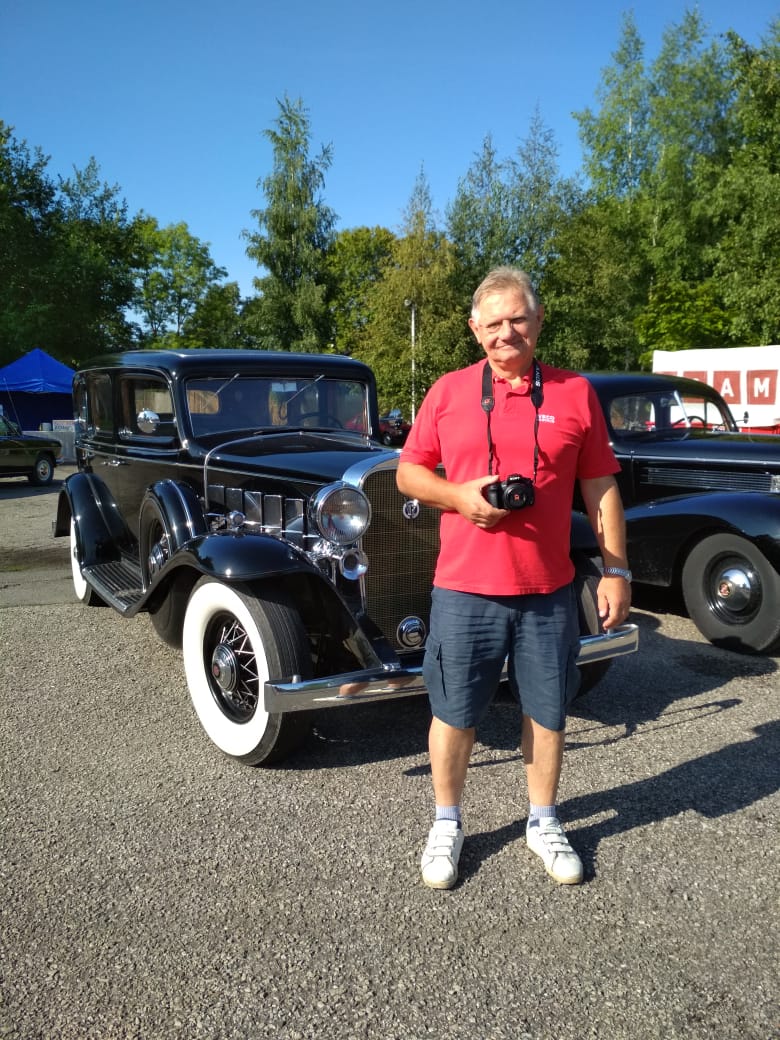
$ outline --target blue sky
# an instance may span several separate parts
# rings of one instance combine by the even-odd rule
[[[618,44],[624,12],[633,11],[648,62],[657,55],[664,30],[681,21],[687,7],[697,6],[713,35],[731,29],[757,45],[780,9],[768,0],[702,0],[696,5],[673,0],[529,2],[525,0],[494,0],[483,5],[455,0],[397,0],[389,7],[366,0],[273,0],[132,0],[3,0],[0,16],[0,118],[12,126],[16,137],[52,156],[48,172],[68,176],[95,156],[105,181],[119,186],[132,214],[142,209],[163,224],[184,221],[247,295],[258,268],[246,258],[240,231],[256,227],[250,212],[266,203],[256,183],[272,170],[272,150],[262,132],[277,118],[279,97],[302,98],[311,119],[312,151],[331,143],[334,157],[326,178],[324,200],[338,215],[340,228],[381,225],[397,231],[419,171],[425,170],[436,211],[442,215],[488,132],[501,158],[511,156],[527,134],[535,109],[556,138],[561,173],[574,174],[582,160],[574,111],[597,106],[596,90]]]

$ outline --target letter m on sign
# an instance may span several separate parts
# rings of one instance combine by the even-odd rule
[[[775,402],[777,393],[777,380],[778,374],[776,370],[753,370],[747,372],[748,404],[771,404]]]

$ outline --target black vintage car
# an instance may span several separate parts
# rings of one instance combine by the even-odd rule
[[[619,374],[589,374],[610,427],[613,447],[621,465],[619,485],[626,510],[629,560],[635,581],[681,590],[688,612],[704,636],[718,646],[742,652],[772,652],[780,649],[780,438],[776,435],[741,434],[727,406],[716,390],[696,381],[665,375]]]
[[[347,357],[247,351],[128,352],[86,366],[74,379],[78,471],[68,478],[59,498],[54,534],[70,537],[74,590],[83,603],[107,602],[126,617],[146,610],[161,638],[181,648],[192,703],[207,734],[225,753],[248,764],[271,763],[293,747],[307,729],[306,710],[424,692],[420,668],[427,631],[432,573],[438,546],[438,513],[400,495],[394,481],[399,454],[378,444],[379,416],[372,370]],[[585,689],[600,677],[612,657],[637,649],[637,626],[629,625],[610,635],[600,633],[594,593],[599,573],[590,560],[594,536],[577,516],[573,524],[581,611],[580,667]]]
[[[53,478],[56,463],[62,452],[62,443],[53,437],[39,436],[23,433],[18,425],[5,416],[0,415],[0,477],[27,477],[28,481],[35,486],[44,486],[50,484]]]

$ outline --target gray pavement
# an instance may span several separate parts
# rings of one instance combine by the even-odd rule
[[[582,886],[557,888],[523,844],[525,791],[512,704],[498,700],[479,736],[468,783],[461,880],[452,892],[432,892],[419,883],[418,865],[430,814],[430,778],[425,750],[428,710],[421,700],[321,712],[306,746],[281,769],[254,770],[234,765],[207,742],[190,707],[179,654],[158,641],[146,616],[125,621],[107,608],[85,608],[69,595],[67,542],[49,537],[57,488],[40,490],[0,481],[0,663],[3,837],[0,852],[0,1037],[113,1040],[293,1038],[502,1040],[588,1038],[777,1038],[778,898],[777,873],[779,658],[742,657],[709,647],[685,617],[656,603],[637,608],[641,653],[614,663],[604,682],[576,706],[569,725],[560,810],[587,872]]]

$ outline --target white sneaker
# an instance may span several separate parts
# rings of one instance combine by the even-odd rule
[[[448,889],[454,886],[458,875],[458,863],[464,840],[464,833],[455,820],[442,819],[435,821],[429,833],[427,846],[422,856],[421,865],[423,882],[429,887],[437,889]]]
[[[538,824],[526,828],[527,846],[542,859],[547,873],[560,884],[577,884],[583,880],[583,867],[579,856],[572,848],[558,818],[541,818]]]

